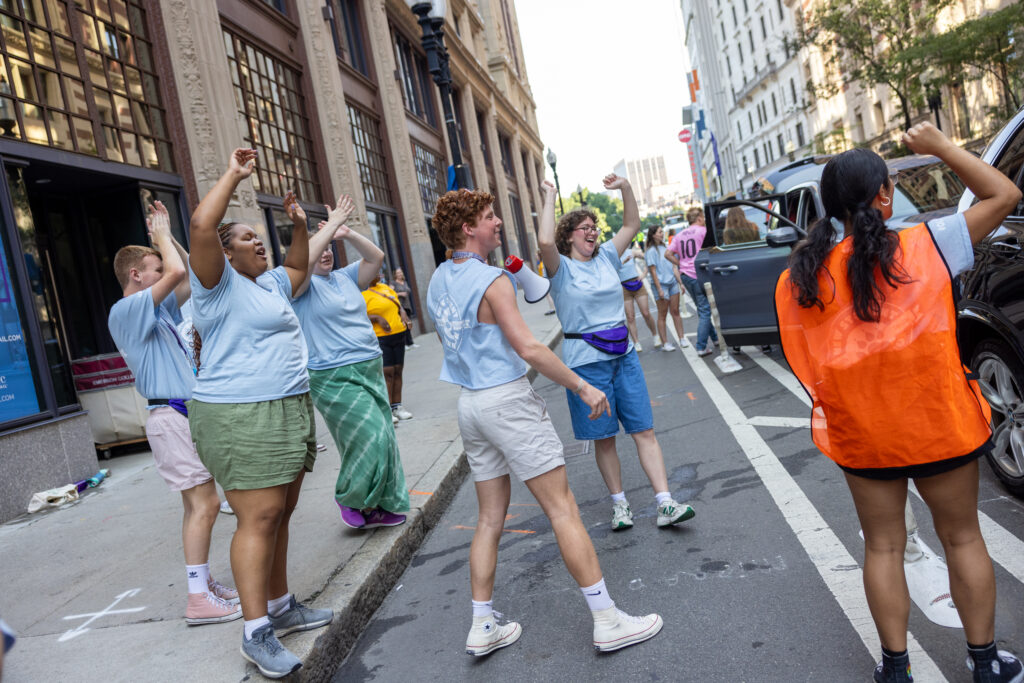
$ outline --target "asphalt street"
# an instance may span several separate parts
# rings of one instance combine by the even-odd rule
[[[621,433],[617,440],[626,490],[636,518],[633,530],[610,532],[611,504],[589,448],[573,438],[564,389],[541,377],[535,382],[565,446],[570,484],[596,548],[611,595],[621,609],[636,614],[658,611],[665,620],[664,630],[651,641],[610,654],[596,654],[591,645],[591,621],[584,600],[563,565],[548,522],[524,486],[513,478],[512,501],[500,550],[494,608],[524,626],[520,642],[479,659],[465,655],[464,645],[471,618],[467,555],[476,516],[475,490],[468,480],[335,675],[335,681],[478,680],[579,681],[612,680],[691,681],[868,681],[880,650],[863,595],[860,567],[864,552],[853,505],[839,469],[813,447],[807,425],[808,409],[778,350],[767,356],[750,347],[736,357],[744,369],[724,376],[709,358],[698,358],[692,349],[668,353],[652,350],[650,337],[644,337],[643,365],[673,494],[695,506],[696,518],[676,528],[657,529],[653,492],[638,462],[632,439]],[[983,461],[980,510],[998,581],[996,631],[1001,647],[1024,651],[1024,502],[1009,497]],[[911,659],[917,681],[968,681],[962,630],[934,624],[915,606],[911,614]],[[923,502],[911,494],[922,540],[932,548],[940,548]],[[696,317],[688,317],[688,333],[695,331]]]

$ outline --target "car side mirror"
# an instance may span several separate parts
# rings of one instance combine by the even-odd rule
[[[766,235],[766,242],[769,247],[791,247],[799,241],[799,236],[796,230],[791,227],[782,227],[769,231]]]

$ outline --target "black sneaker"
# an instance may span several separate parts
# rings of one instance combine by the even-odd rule
[[[892,658],[887,664],[884,658],[878,664],[874,672],[873,679],[876,683],[912,683],[914,679],[911,672],[911,668],[908,654],[904,654],[898,657]]]
[[[1021,683],[1024,679],[1024,667],[1017,657],[1004,650],[998,650],[995,657],[978,667],[973,658],[969,655],[966,661],[967,667],[973,674],[973,683]]]

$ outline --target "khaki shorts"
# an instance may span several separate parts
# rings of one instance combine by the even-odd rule
[[[483,481],[496,478],[513,472],[522,481],[529,480],[564,464],[563,446],[556,433],[543,401],[525,377],[488,389],[476,390],[462,389],[458,401],[458,420],[463,443],[474,480]]]
[[[200,460],[191,437],[188,419],[176,410],[168,406],[161,406],[149,411],[145,427],[146,433],[153,455],[156,469],[172,491],[184,491],[214,479]]]

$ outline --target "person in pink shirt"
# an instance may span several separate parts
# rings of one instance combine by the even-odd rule
[[[682,283],[693,300],[698,312],[698,330],[694,345],[699,355],[703,356],[712,353],[712,347],[719,340],[711,320],[711,311],[709,302],[697,280],[694,261],[702,246],[707,231],[703,210],[697,206],[688,210],[686,216],[689,226],[676,234],[668,248],[665,258],[678,266]]]

